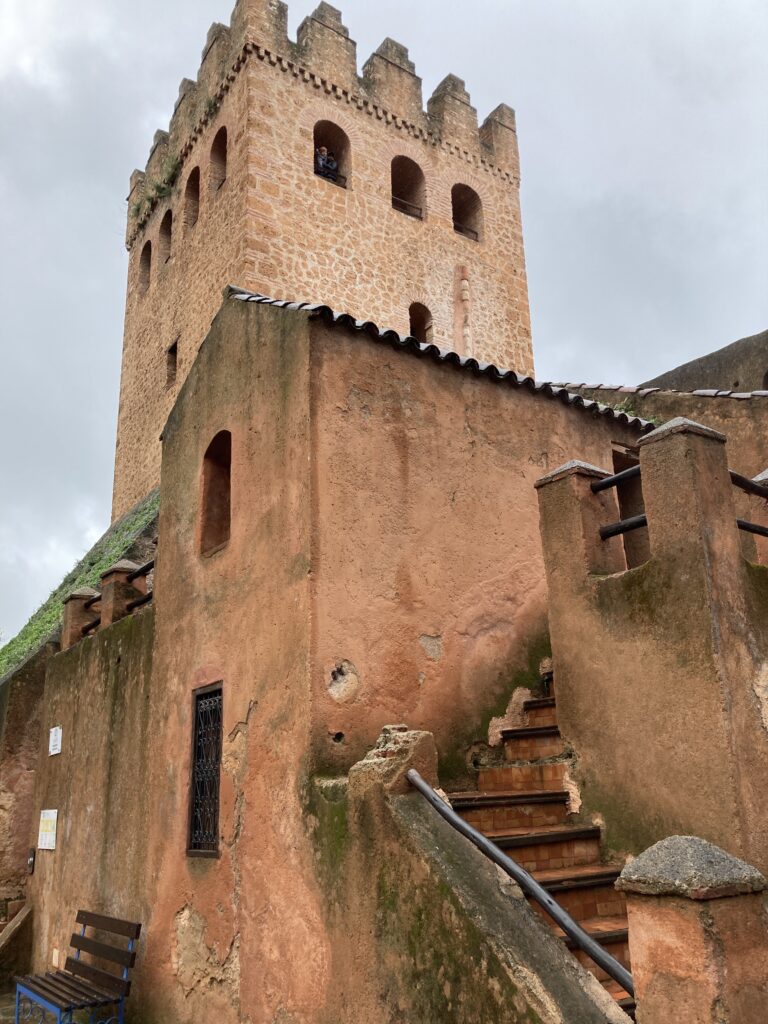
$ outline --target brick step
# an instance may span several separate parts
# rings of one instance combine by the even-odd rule
[[[614,886],[622,868],[614,865],[594,864],[575,867],[535,872],[534,877],[576,921],[580,921],[603,917],[610,918],[626,914],[626,901],[623,893],[618,892]],[[534,902],[534,909],[549,921],[550,917]]]
[[[500,831],[517,828],[534,829],[543,826],[565,823],[568,812],[568,792],[561,790],[552,791],[471,793],[454,793],[449,795],[452,806],[466,822],[481,831]]]
[[[533,872],[600,862],[600,829],[592,826],[565,825],[545,826],[535,829],[510,829],[502,831],[489,831],[485,833],[488,838],[503,850],[508,851],[515,861],[527,870]]]
[[[630,970],[630,962],[628,940],[628,924],[626,915],[615,915],[617,916],[587,919],[579,922],[582,928],[625,967]],[[561,929],[552,925],[554,933],[561,938],[577,959],[601,982],[609,981],[609,976],[591,960],[589,956],[577,947],[573,940],[565,936]]]
[[[523,710],[527,715],[528,727],[547,726],[557,726],[557,714],[555,698],[551,697],[532,699],[524,702],[523,706]]]
[[[602,982],[603,987],[616,1001],[628,1016],[634,1021],[636,1005],[635,999],[620,986],[617,982],[611,979]]]
[[[505,765],[500,767],[478,770],[478,790],[484,792],[550,791],[562,787],[567,766],[565,762],[554,762],[546,764],[518,765]]]
[[[505,729],[502,732],[505,756],[508,760],[513,761],[535,760],[558,756],[565,752],[559,729],[556,725]]]

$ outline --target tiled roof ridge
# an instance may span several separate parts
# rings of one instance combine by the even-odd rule
[[[561,401],[565,404],[620,423],[644,433],[655,429],[655,424],[639,417],[571,392],[562,385],[539,381],[511,370],[502,369],[491,363],[480,362],[473,357],[463,357],[452,351],[443,349],[433,344],[421,343],[411,336],[404,336],[391,329],[382,329],[375,322],[359,320],[347,313],[337,313],[327,305],[274,299],[234,286],[229,286],[224,293],[229,298],[295,311],[302,311],[335,326],[342,326],[365,335],[375,342],[389,344],[402,351],[484,377],[490,381],[527,389],[530,393]]]
[[[607,385],[605,384],[563,383],[556,386],[563,387],[571,391],[596,391],[611,392],[643,398],[656,393],[690,395],[698,397],[729,398],[740,400],[756,398],[768,398],[768,390],[757,390],[749,392],[737,392],[729,390],[709,389],[698,389],[690,391],[652,387]]]

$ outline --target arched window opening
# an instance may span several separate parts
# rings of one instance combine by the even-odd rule
[[[210,192],[215,195],[225,183],[227,176],[228,140],[226,127],[221,127],[217,133],[212,144],[210,166]]]
[[[139,290],[141,294],[146,294],[149,289],[151,277],[152,251],[151,241],[147,240],[143,248],[140,257],[139,272]]]
[[[350,172],[350,142],[348,136],[340,127],[329,121],[320,121],[314,127],[314,168],[315,174],[341,187],[347,188]]]
[[[171,254],[173,223],[173,217],[172,213],[169,209],[163,217],[160,228],[158,250],[159,259],[161,264],[167,263],[171,259]]]
[[[177,379],[178,359],[178,337],[166,351],[166,388],[170,389],[174,387]]]
[[[483,212],[481,198],[471,187],[461,184],[456,184],[452,190],[452,206],[454,227],[455,231],[475,241],[481,241],[483,232]]]
[[[433,319],[430,310],[424,305],[420,303],[413,303],[409,308],[410,330],[410,335],[422,344],[431,344],[433,336]]]
[[[200,170],[198,166],[190,173],[185,190],[184,213],[184,219],[187,229],[193,228],[199,219],[200,199]]]
[[[231,520],[231,432],[222,430],[211,442],[204,456],[202,480],[202,500],[200,542],[201,554],[212,554],[226,544],[230,540]]]
[[[393,208],[401,212],[418,219],[424,219],[426,191],[426,182],[425,177],[419,165],[407,157],[399,156],[393,159],[391,167],[392,197]]]

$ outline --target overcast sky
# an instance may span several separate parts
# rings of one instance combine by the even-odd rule
[[[768,326],[768,3],[760,0],[345,0],[344,19],[359,46],[359,66],[387,34],[407,45],[425,84],[425,98],[449,71],[465,79],[481,119],[502,100],[517,109],[523,173],[523,209],[538,377],[634,384],[674,365]],[[3,462],[0,501],[0,633],[8,640],[109,523],[126,264],[124,235],[128,179],[133,167],[143,167],[155,128],[166,127],[182,76],[194,78],[210,22],[229,20],[229,0],[0,0],[0,441]],[[294,0],[290,14],[291,33],[316,3]]]

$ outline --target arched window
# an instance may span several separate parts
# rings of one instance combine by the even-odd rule
[[[392,202],[393,208],[410,216],[420,219],[424,219],[426,191],[426,182],[423,172],[417,163],[405,156],[398,156],[393,159],[391,169]]]
[[[229,541],[231,525],[231,432],[222,430],[211,442],[204,456],[202,479],[200,550],[202,554],[210,554],[222,547]]]
[[[149,288],[151,279],[152,249],[151,241],[147,240],[141,252],[139,267],[139,290],[141,294],[146,294]]]
[[[315,174],[342,187],[347,187],[351,169],[350,162],[351,150],[349,138],[340,127],[329,121],[320,121],[314,127],[314,168]]]
[[[171,259],[171,254],[173,223],[173,216],[171,211],[167,210],[163,218],[160,226],[158,248],[158,254],[161,265],[166,263]]]
[[[452,205],[454,229],[461,234],[476,241],[481,241],[483,233],[483,211],[480,196],[471,188],[463,184],[453,185],[452,194]]]
[[[226,127],[221,127],[217,133],[212,144],[210,164],[210,192],[215,195],[220,190],[227,178],[228,140]]]
[[[410,307],[409,311],[410,327],[410,335],[418,341],[424,344],[431,344],[433,335],[433,321],[431,312],[426,306],[420,303],[413,303]]]
[[[196,166],[189,175],[185,191],[184,210],[184,221],[187,229],[193,228],[199,219],[200,195],[200,169]]]

